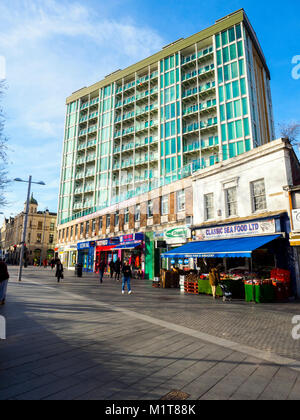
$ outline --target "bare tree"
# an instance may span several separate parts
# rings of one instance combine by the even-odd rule
[[[300,143],[300,123],[298,122],[290,122],[288,123],[283,123],[279,124],[279,128],[281,137],[288,138],[291,144],[299,149]]]
[[[7,139],[4,132],[4,125],[5,119],[3,109],[0,103],[0,208],[7,204],[4,194],[5,189],[8,183],[6,167],[7,159]],[[5,88],[5,84],[4,81],[0,81],[0,101],[1,101]]]

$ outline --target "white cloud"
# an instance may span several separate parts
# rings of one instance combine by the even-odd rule
[[[43,178],[49,181],[47,189],[53,207],[56,208],[56,203],[53,199],[53,194],[58,194],[58,184],[51,182],[59,177],[64,126],[65,100],[73,91],[102,79],[107,74],[119,68],[123,68],[153,53],[166,43],[154,30],[136,24],[135,22],[112,18],[103,18],[98,11],[105,9],[105,1],[98,0],[98,6],[93,8],[85,4],[72,1],[42,0],[29,1],[23,0],[0,3],[0,55],[6,57],[8,90],[6,96],[7,132],[14,152],[9,155],[13,163],[9,169],[11,176],[22,176],[43,174]]]

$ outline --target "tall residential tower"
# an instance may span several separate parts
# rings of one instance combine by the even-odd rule
[[[270,88],[270,74],[262,51],[254,31],[244,11],[241,9],[219,20],[212,26],[190,37],[173,42],[155,54],[123,70],[115,71],[96,84],[73,93],[67,100],[67,107],[58,212],[58,231],[71,227],[98,214],[111,213],[132,199],[176,182],[187,178],[194,172],[239,155],[275,139]],[[60,234],[60,241],[77,241],[81,236],[66,237]],[[100,238],[104,230],[95,235]]]

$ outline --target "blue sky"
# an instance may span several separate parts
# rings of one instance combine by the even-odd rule
[[[9,177],[27,179],[30,174],[35,181],[43,180],[47,186],[33,186],[33,194],[38,201],[40,210],[56,211],[58,194],[65,111],[65,100],[73,91],[101,80],[105,75],[119,68],[123,68],[154,53],[165,45],[181,37],[187,37],[213,24],[218,19],[240,8],[244,8],[257,34],[271,72],[271,84],[275,123],[299,120],[299,103],[300,81],[292,78],[292,58],[300,54],[300,3],[295,1],[253,1],[185,0],[87,0],[83,1],[49,0],[13,0],[0,3],[0,58],[5,56],[7,89],[3,104],[6,115],[6,133],[9,138]],[[26,197],[26,183],[12,183],[7,193],[8,207],[0,210],[8,217],[21,211]]]

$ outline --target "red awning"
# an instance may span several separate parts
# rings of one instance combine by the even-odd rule
[[[96,247],[96,251],[109,251],[115,248],[118,245],[110,245],[108,246],[100,246]]]

